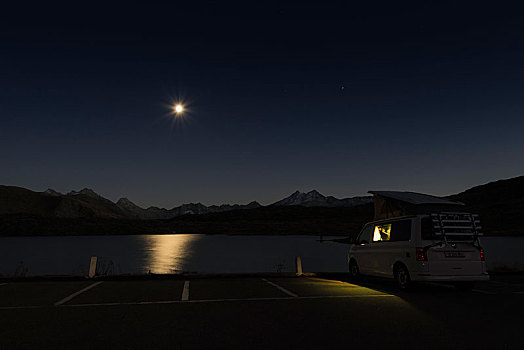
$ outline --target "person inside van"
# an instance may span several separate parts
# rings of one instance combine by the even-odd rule
[[[387,225],[375,226],[375,228],[373,237],[373,241],[388,241],[390,240],[391,226],[390,224],[385,224]]]

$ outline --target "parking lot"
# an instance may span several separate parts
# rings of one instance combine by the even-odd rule
[[[489,282],[479,283],[472,292],[460,292],[451,287],[434,284],[421,285],[409,292],[399,292],[391,281],[367,279],[357,284],[350,283],[344,275],[319,275],[307,277],[252,276],[204,278],[198,277],[155,280],[103,280],[16,282],[0,282],[0,348],[119,348],[123,349],[160,348],[190,349],[205,348],[322,348],[344,345],[367,347],[401,346],[405,348],[450,348],[482,348],[517,349],[524,341],[520,329],[521,311],[524,305],[524,276],[496,276]]]

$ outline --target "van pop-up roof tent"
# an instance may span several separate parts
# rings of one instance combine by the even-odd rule
[[[448,211],[453,212],[461,211],[465,203],[451,201],[443,198],[414,192],[388,191],[369,191],[374,197],[375,220],[385,219],[402,216],[420,214],[428,214]]]
[[[454,239],[470,240],[473,239],[474,245],[481,246],[477,236],[482,235],[480,223],[478,215],[467,213],[462,210],[464,203],[451,201],[446,199],[429,195],[411,192],[385,191],[368,191],[374,195],[375,216],[375,220],[388,219],[407,215],[430,214],[432,221],[435,235],[441,237],[443,241],[447,244],[448,235]]]

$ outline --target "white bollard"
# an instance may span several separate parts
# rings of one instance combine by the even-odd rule
[[[94,277],[96,273],[97,262],[97,258],[98,257],[94,256],[92,257],[91,257],[89,273],[88,277],[91,278],[93,278]]]
[[[300,256],[297,256],[296,259],[296,275],[298,276],[302,276],[303,274],[302,268],[302,264]]]

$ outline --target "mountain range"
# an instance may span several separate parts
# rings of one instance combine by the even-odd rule
[[[0,214],[27,214],[45,217],[70,218],[87,218],[91,217],[104,218],[120,218],[154,220],[165,220],[188,214],[198,215],[212,213],[219,213],[234,210],[256,209],[262,206],[256,200],[246,205],[229,204],[206,206],[200,203],[190,203],[169,209],[161,208],[152,206],[146,209],[142,208],[126,198],[121,198],[115,203],[101,196],[91,189],[85,188],[79,191],[72,191],[66,194],[62,194],[52,189],[41,192],[36,192],[13,186],[0,186]],[[359,197],[340,199],[330,196],[324,196],[315,190],[305,193],[297,191],[287,197],[270,205],[273,206],[337,207],[349,207],[372,202],[372,197]]]
[[[203,214],[228,211],[231,210],[254,209],[262,206],[258,202],[254,201],[246,205],[240,205],[236,204],[232,205],[226,204],[218,206],[217,205],[207,206],[200,203],[191,203],[182,205],[168,210],[169,209],[155,207],[151,207],[144,209],[138,206],[126,198],[121,198],[115,203],[119,208],[127,214],[134,216],[140,219],[148,219],[152,220],[159,219],[170,219],[178,216],[190,214]]]
[[[285,198],[272,204],[275,206],[293,206],[293,205],[309,207],[350,207],[370,203],[373,201],[371,196],[354,197],[350,198],[338,199],[332,196],[324,196],[315,190],[309,191],[311,192],[304,193],[297,191]]]
[[[234,205],[206,206],[200,203],[189,203],[170,209],[151,207],[143,209],[124,197],[115,203],[88,189],[61,194],[51,189],[43,192],[36,192],[14,186],[0,186],[0,236],[39,235],[143,234],[178,233],[235,234],[296,234],[353,235],[358,233],[363,224],[373,219],[373,205],[371,197],[359,197],[340,199],[323,195],[316,191],[304,193],[297,191],[289,196],[270,205],[262,206],[255,201],[246,205]],[[480,214],[484,233],[488,235],[524,235],[521,221],[524,214],[524,176],[497,181],[471,188],[446,198],[465,203],[467,211]]]
[[[119,208],[110,200],[106,199],[89,189],[84,189],[78,192],[74,191],[64,195],[50,189],[44,192],[36,192],[23,188],[11,186],[0,186],[0,215],[20,214],[21,215],[33,215],[47,218],[51,217],[56,218],[88,218],[93,217],[123,219],[129,216]]]

